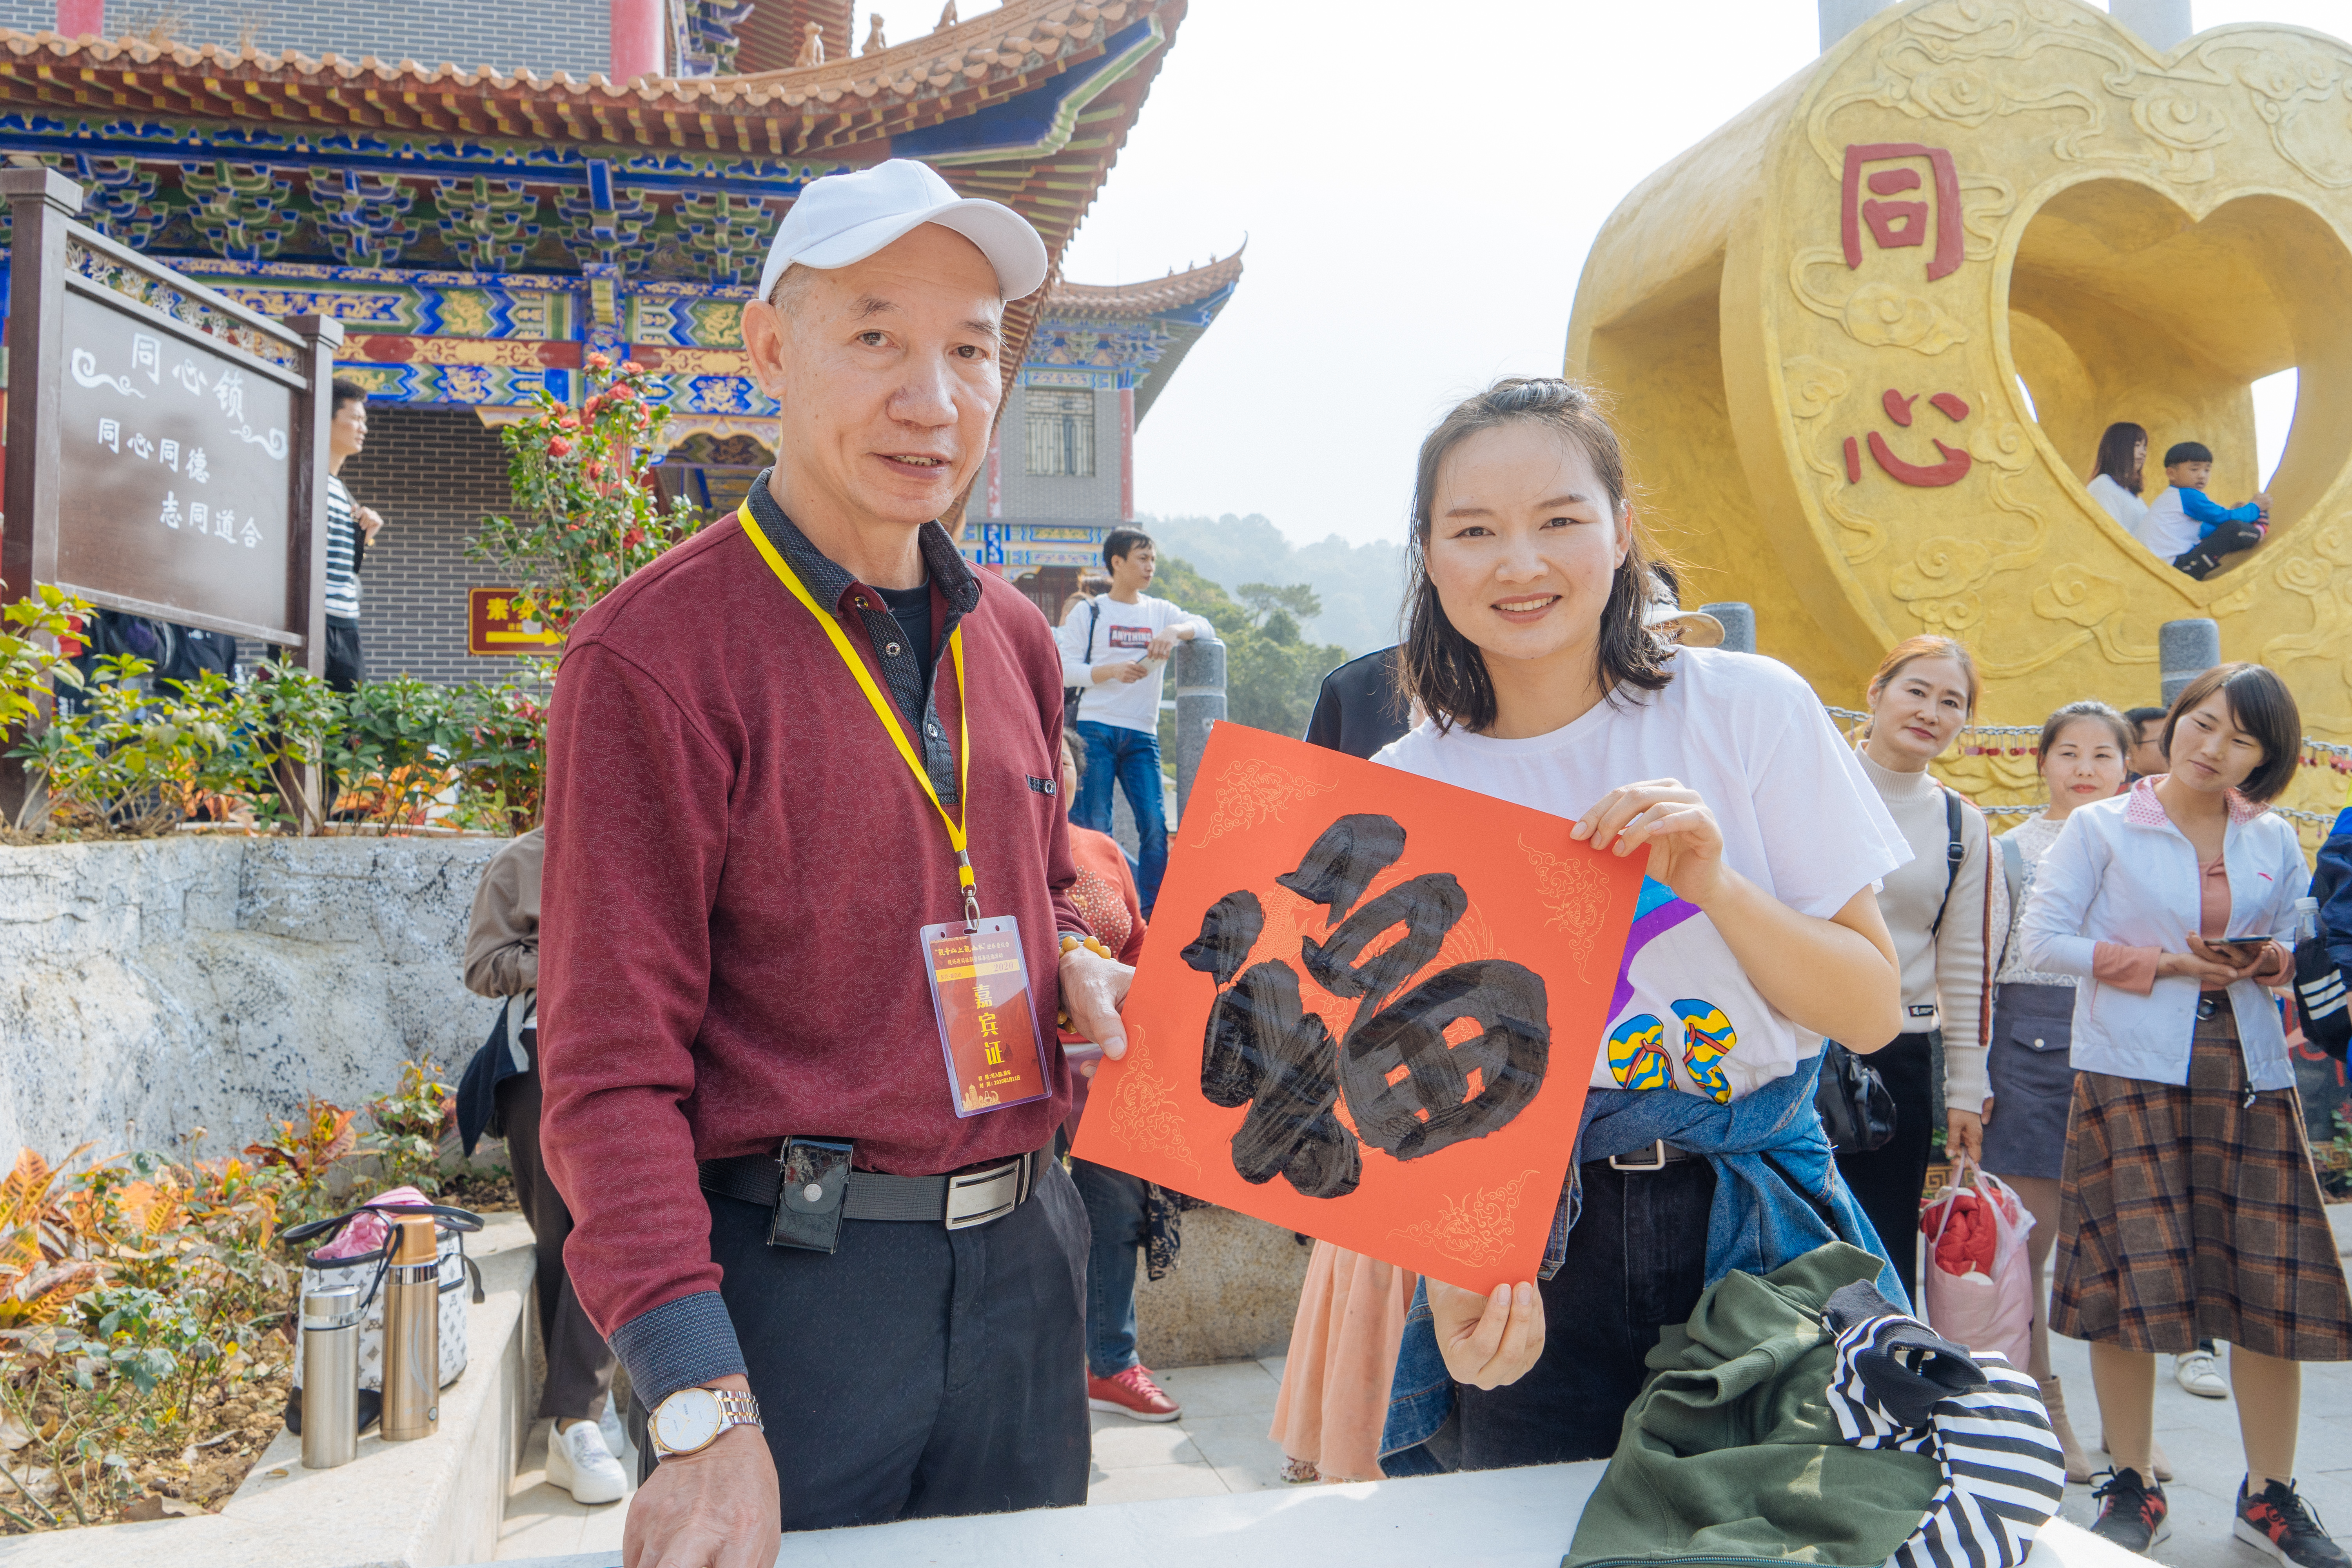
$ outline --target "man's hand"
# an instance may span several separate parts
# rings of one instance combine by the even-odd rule
[[[383,526],[383,518],[371,508],[362,506],[356,508],[355,517],[369,543],[373,544],[378,533]]]
[[[1145,679],[1150,673],[1149,666],[1143,661],[1134,660],[1113,667],[1112,678],[1123,684],[1131,684]]]
[[[1074,947],[1060,957],[1058,971],[1060,1005],[1070,1016],[1070,1028],[1101,1047],[1106,1058],[1116,1059],[1124,1056],[1128,1046],[1119,1012],[1136,973],[1131,966],[1104,957],[1084,947]],[[1091,1079],[1097,1064],[1090,1060],[1078,1064],[1078,1071]]]
[[[727,1429],[709,1447],[692,1456],[665,1458],[631,1500],[625,1526],[623,1568],[772,1568],[781,1541],[779,1482],[763,1433],[755,1427],[739,1426]],[[748,1381],[739,1375],[718,1379],[711,1386],[748,1391]]]
[[[1436,1339],[1450,1376],[1455,1381],[1486,1390],[1514,1383],[1536,1364],[1545,1345],[1545,1325],[1539,1293],[1533,1282],[1498,1286],[1489,1297],[1429,1278],[1426,1281]]]
[[[1145,657],[1149,660],[1163,660],[1170,657],[1176,643],[1181,638],[1175,631],[1164,631],[1152,638],[1147,647]]]

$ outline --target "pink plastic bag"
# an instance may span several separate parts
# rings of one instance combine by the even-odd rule
[[[2032,1275],[2025,1240],[2034,1220],[2011,1189],[1963,1155],[1954,1161],[1952,1184],[1921,1212],[1920,1229],[1929,1238],[1922,1301],[1927,1322],[1939,1333],[1978,1353],[1999,1353],[2021,1372],[2028,1368],[2033,1312]]]

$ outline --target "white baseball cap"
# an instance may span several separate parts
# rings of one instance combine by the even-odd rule
[[[1719,619],[1702,610],[1682,610],[1664,577],[1653,576],[1653,595],[1644,608],[1642,625],[1683,647],[1713,647],[1722,645],[1727,632]]]
[[[995,201],[961,198],[940,175],[921,162],[896,158],[863,170],[824,177],[808,184],[792,205],[771,243],[757,296],[766,300],[787,268],[795,263],[824,270],[845,267],[873,255],[923,223],[937,223],[963,236],[981,249],[996,271],[1002,299],[1009,301],[1024,297],[1042,286],[1048,269],[1047,248],[1026,217]]]

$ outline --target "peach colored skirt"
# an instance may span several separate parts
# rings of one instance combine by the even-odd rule
[[[1414,1272],[1318,1241],[1315,1245],[1299,1301],[1270,1435],[1289,1460],[1311,1465],[1326,1480],[1382,1479],[1378,1456],[1401,1340],[1418,1278]]]

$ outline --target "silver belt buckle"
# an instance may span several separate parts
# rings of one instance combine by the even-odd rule
[[[950,1231],[983,1225],[1012,1212],[1021,1201],[1023,1182],[1027,1173],[1027,1156],[1022,1156],[988,1170],[948,1177],[944,1226]]]
[[[1622,1156],[1611,1156],[1608,1163],[1612,1169],[1622,1172],[1654,1172],[1664,1169],[1668,1163],[1665,1144],[1663,1139],[1655,1140],[1648,1158],[1631,1161]]]

